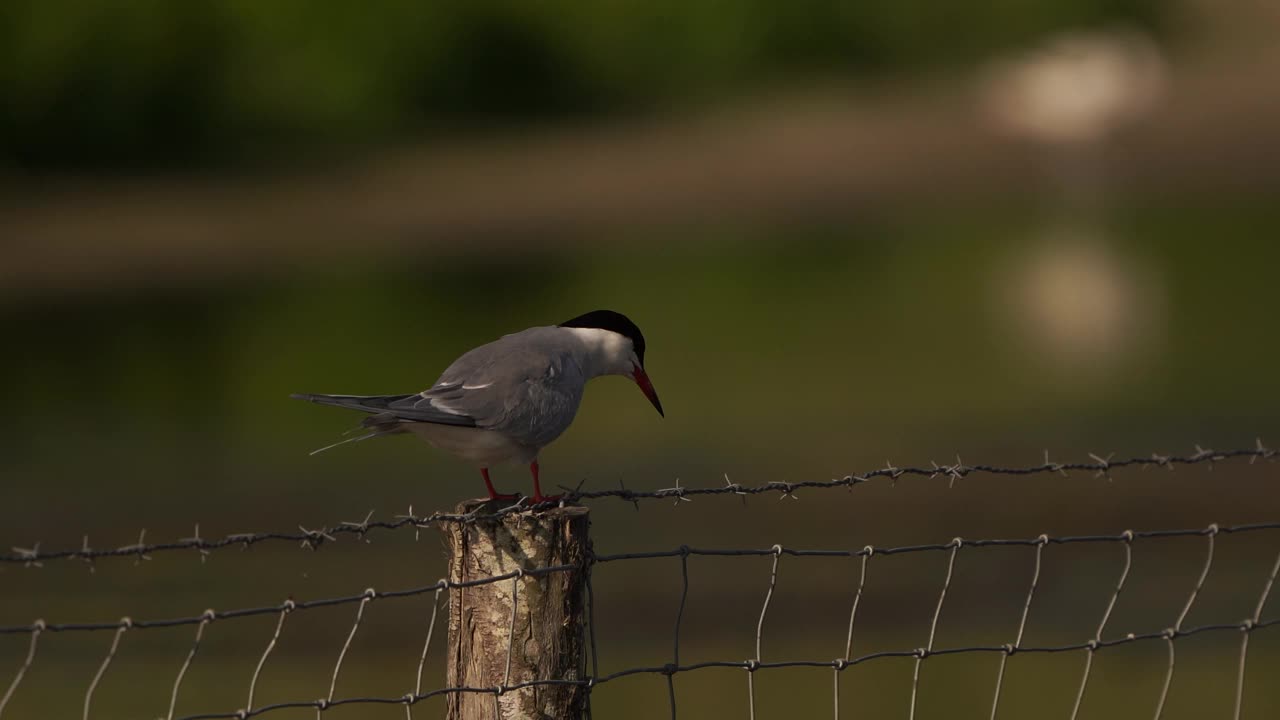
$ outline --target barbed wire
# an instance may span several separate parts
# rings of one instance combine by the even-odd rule
[[[895,483],[900,477],[947,478],[949,484],[974,474],[1025,476],[1054,473],[1088,472],[1109,479],[1112,471],[1127,468],[1174,467],[1205,464],[1212,468],[1215,462],[1273,460],[1279,451],[1268,448],[1258,438],[1254,448],[1217,451],[1196,446],[1194,453],[1182,456],[1160,454],[1116,460],[1091,453],[1089,462],[1053,463],[1046,450],[1043,463],[1034,466],[1008,467],[986,464],[967,465],[958,458],[950,465],[931,462],[929,467],[898,467],[887,461],[885,467],[826,481],[772,482],[751,486],[730,482],[726,475],[724,485],[709,487],[684,487],[678,478],[674,487],[648,491],[632,490],[622,486],[617,489],[588,491],[568,487],[560,500],[533,504],[523,497],[515,504],[492,512],[447,513],[438,512],[423,516],[415,515],[411,505],[407,514],[393,516],[393,520],[374,520],[372,511],[361,521],[346,521],[312,530],[299,524],[298,531],[233,533],[219,538],[203,538],[198,523],[192,536],[172,541],[147,543],[144,528],[136,542],[113,548],[92,548],[84,535],[80,549],[42,550],[38,541],[30,547],[13,546],[10,553],[0,555],[0,564],[18,564],[28,567],[41,567],[45,561],[78,560],[92,564],[98,559],[127,557],[141,563],[157,553],[179,551],[196,552],[202,561],[213,551],[231,547],[246,549],[262,543],[289,542],[313,550],[344,535],[366,540],[369,532],[427,528],[444,522],[471,523],[498,519],[507,515],[583,501],[612,498],[636,504],[638,510],[640,500],[672,500],[677,504],[702,496],[733,495],[746,499],[750,495],[773,494],[794,498],[796,490],[848,488],[882,477]]]
[[[677,714],[675,675],[714,668],[746,669],[749,716],[755,718],[755,672],[762,670],[805,667],[834,670],[834,708],[838,719],[840,675],[850,667],[887,658],[914,658],[910,706],[914,717],[924,661],[930,657],[980,653],[1002,653],[991,715],[998,713],[1005,665],[1014,654],[1085,651],[1085,669],[1071,712],[1079,713],[1095,653],[1103,649],[1147,640],[1164,640],[1170,648],[1166,679],[1157,704],[1156,718],[1163,709],[1172,679],[1174,641],[1201,633],[1241,631],[1235,717],[1240,717],[1249,634],[1279,624],[1280,618],[1261,619],[1280,568],[1280,555],[1272,568],[1251,617],[1239,622],[1220,622],[1187,628],[1182,626],[1211,571],[1215,539],[1221,535],[1280,530],[1280,521],[1273,522],[1183,529],[1128,530],[1112,535],[1037,536],[1032,538],[953,539],[949,542],[860,549],[800,549],[777,545],[767,548],[697,548],[686,546],[668,550],[595,555],[589,553],[582,565],[557,565],[540,568],[521,568],[502,574],[462,581],[441,580],[434,584],[405,590],[379,591],[370,588],[359,594],[308,601],[287,600],[279,605],[224,611],[207,610],[197,616],[155,620],[123,619],[114,623],[49,623],[39,620],[27,626],[0,627],[0,634],[27,633],[31,639],[25,661],[0,700],[0,717],[37,657],[37,642],[46,633],[113,631],[111,644],[84,697],[84,717],[88,718],[93,695],[111,665],[124,636],[134,630],[196,626],[195,639],[178,672],[170,697],[167,719],[173,720],[181,685],[210,624],[264,614],[278,614],[277,624],[250,681],[247,705],[239,710],[181,716],[181,720],[254,717],[285,709],[313,709],[320,713],[335,707],[359,704],[403,705],[410,719],[413,705],[439,695],[470,693],[491,694],[496,699],[525,688],[558,685],[584,686],[589,694],[601,685],[627,677],[644,674],[666,676],[672,718]],[[429,649],[441,592],[510,580],[518,584],[558,572],[585,572],[590,604],[587,621],[592,651],[591,675],[581,678],[543,678],[510,683],[510,665],[501,684],[491,687],[453,687],[421,692],[421,670]],[[599,673],[590,567],[613,563],[675,557],[681,560],[681,601],[674,622],[672,663]],[[762,639],[782,557],[860,559],[860,569],[843,656],[832,660],[765,660]],[[772,557],[767,589],[754,630],[755,654],[750,659],[680,663],[680,634],[688,591],[688,558],[692,556],[724,557]],[[1013,643],[937,648],[933,647],[948,590],[960,555],[984,547],[1034,547],[1036,563]],[[1064,645],[1023,646],[1022,641],[1047,546],[1085,543],[1117,544],[1124,548],[1124,563],[1097,630],[1087,641]],[[873,558],[943,551],[948,555],[945,577],[930,621],[927,642],[921,647],[851,656],[857,612],[867,581],[867,565]],[[398,697],[334,697],[343,662],[361,624],[367,605],[375,600],[426,595],[434,593],[432,617],[418,669],[414,691]],[[1178,537],[1206,537],[1208,557],[1174,624],[1163,629],[1104,638],[1106,626],[1133,565],[1134,542]],[[328,694],[322,699],[253,706],[258,680],[280,637],[286,618],[296,611],[357,604],[355,617],[331,674]],[[508,658],[514,641],[515,613],[513,609],[508,634]]]

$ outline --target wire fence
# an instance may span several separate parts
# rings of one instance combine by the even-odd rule
[[[161,552],[185,551],[198,553],[202,558],[212,551],[235,547],[246,549],[263,543],[290,542],[307,549],[316,549],[345,535],[363,539],[370,532],[429,528],[445,522],[472,522],[495,519],[509,514],[611,497],[634,503],[668,499],[678,504],[703,496],[733,495],[743,497],[772,494],[793,498],[798,490],[849,489],[880,477],[895,482],[904,476],[929,479],[946,478],[949,485],[972,475],[1030,476],[1057,473],[1086,472],[1108,477],[1112,471],[1128,468],[1161,468],[1172,470],[1179,466],[1207,465],[1230,460],[1273,460],[1279,451],[1266,447],[1259,438],[1254,448],[1217,451],[1196,446],[1194,453],[1182,456],[1157,454],[1118,460],[1091,454],[1088,462],[1052,463],[1046,450],[1042,464],[1019,467],[1005,467],[985,464],[965,465],[958,457],[953,465],[933,463],[928,467],[896,467],[889,461],[885,467],[826,481],[772,482],[751,486],[730,482],[726,476],[724,485],[709,487],[682,487],[677,479],[675,486],[646,492],[624,488],[585,492],[578,488],[566,488],[561,500],[532,504],[527,497],[494,513],[473,512],[464,514],[439,512],[419,517],[410,506],[408,512],[386,521],[372,520],[372,512],[360,521],[343,521],[333,525],[310,529],[299,524],[297,532],[239,532],[216,538],[203,538],[197,523],[192,536],[166,542],[146,543],[146,529],[141,531],[137,542],[113,548],[91,548],[87,536],[80,547],[43,551],[38,540],[30,547],[13,546],[7,554],[0,554],[0,563],[37,567],[51,560],[80,560],[91,564],[98,559],[128,557],[141,561]]]
[[[95,692],[109,671],[125,637],[137,631],[182,628],[195,631],[191,645],[172,683],[165,719],[251,718],[291,709],[313,709],[318,716],[338,706],[402,705],[407,719],[422,701],[443,695],[478,694],[493,696],[496,716],[502,717],[501,697],[538,686],[573,685],[585,688],[589,698],[602,687],[636,675],[665,677],[671,718],[679,711],[676,677],[713,669],[745,670],[748,717],[757,717],[755,674],[792,667],[832,672],[831,710],[837,720],[841,717],[841,677],[853,667],[905,658],[912,663],[908,717],[915,718],[927,660],[940,656],[986,654],[1001,657],[991,685],[990,718],[998,717],[1005,688],[1006,669],[1015,655],[1079,653],[1083,659],[1070,717],[1079,717],[1098,651],[1136,643],[1165,643],[1167,655],[1163,681],[1151,713],[1157,720],[1163,716],[1174,677],[1177,642],[1190,636],[1239,633],[1233,717],[1243,717],[1250,636],[1280,623],[1280,616],[1263,617],[1280,569],[1280,556],[1259,574],[1252,614],[1243,619],[1189,626],[1185,623],[1212,572],[1218,538],[1225,535],[1280,535],[1280,521],[1181,529],[1127,530],[1122,533],[1019,538],[953,539],[949,542],[854,549],[799,549],[778,544],[765,548],[699,548],[687,546],[655,551],[588,555],[586,564],[528,568],[466,581],[440,580],[432,584],[397,590],[368,589],[351,595],[228,610],[209,609],[197,615],[162,619],[123,618],[114,622],[45,622],[0,626],[0,636],[28,635],[27,653],[0,698],[0,719],[48,642],[45,636],[73,633],[109,633],[111,641],[83,695],[82,717],[91,717]],[[515,630],[514,606],[508,636],[508,672],[502,683],[489,687],[444,687],[423,691],[423,670],[435,635],[442,595],[490,583],[512,582],[514,592],[551,574],[585,572],[587,597],[586,628],[589,645],[589,672],[578,678],[530,678],[512,682],[509,669]],[[592,573],[605,566],[662,558],[678,559],[680,566],[679,604],[672,629],[670,662],[600,673]],[[858,562],[858,583],[850,602],[842,654],[833,659],[775,660],[764,655],[765,630],[783,558],[847,558]],[[689,591],[689,557],[769,557],[772,561],[754,631],[754,654],[750,658],[690,663],[681,662],[681,637]],[[960,557],[986,548],[1029,547],[1035,554],[1015,632],[1005,644],[936,647],[934,643]],[[1034,607],[1046,546],[1100,544],[1119,548],[1122,560],[1095,632],[1077,642],[1058,645],[1027,645],[1022,641]],[[398,696],[334,696],[344,663],[370,603],[431,595],[432,608],[412,690]],[[924,646],[855,654],[858,620],[870,567],[890,557],[943,552],[947,558]],[[1051,463],[1025,468],[957,464],[927,468],[885,468],[828,482],[770,483],[753,487],[671,488],[650,492],[619,490],[569,494],[565,502],[610,497],[631,501],[668,499],[678,503],[700,495],[791,494],[800,489],[850,487],[878,476],[894,480],[904,475],[957,479],[976,473],[1027,475],[1052,472],[1088,471],[1105,474],[1117,468],[1180,465],[1275,458],[1260,442],[1255,449],[1220,452],[1200,449],[1188,456],[1062,464]],[[277,647],[288,619],[295,614],[338,606],[354,606],[354,618],[331,672],[325,698],[257,705],[255,701],[259,680]],[[1175,538],[1204,538],[1204,561],[1173,624],[1114,632],[1108,625],[1133,568],[1133,545]],[[258,657],[240,709],[177,715],[185,675],[195,662],[211,625],[262,615],[276,616],[275,628]],[[345,534],[362,535],[374,529],[420,528],[444,522],[474,522],[528,509],[520,504],[493,514],[406,516],[382,524],[366,520],[296,533],[252,533],[211,540],[194,537],[170,543],[138,544],[115,549],[42,552],[37,548],[17,549],[2,560],[38,568],[44,561],[148,556],[165,550],[208,552],[224,547],[290,540],[312,548]]]

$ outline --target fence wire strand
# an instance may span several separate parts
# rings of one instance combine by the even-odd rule
[[[1048,543],[1048,535],[1041,535],[1036,546],[1035,554],[1034,567],[1029,589],[1025,599],[1014,642],[1006,647],[1006,652],[1001,656],[997,676],[996,683],[990,716],[990,720],[996,720],[1001,696],[1006,667],[1009,657],[1020,649],[1030,610],[1041,573],[1043,549]]]
[[[336,688],[337,681],[344,661],[351,644],[354,639],[362,621],[366,606],[377,594],[374,589],[369,588],[362,594],[352,626],[341,649],[334,667],[328,693],[325,701],[332,701]]]
[[[946,574],[932,618],[926,646],[917,651],[912,678],[909,711],[909,719],[914,720],[916,713],[919,681],[921,665],[933,650],[937,627],[949,588],[952,580],[956,557],[963,544],[962,538],[956,537],[951,544],[951,551],[948,558]]]
[[[1127,529],[1122,535],[1125,554],[1124,563],[1119,578],[1107,604],[1095,635],[1086,645],[1088,651],[1085,657],[1084,669],[1071,714],[1071,720],[1076,720],[1080,711],[1091,672],[1095,653],[1101,645],[1101,639],[1114,608],[1126,584],[1132,564],[1132,544],[1137,534]]]
[[[433,635],[438,613],[440,593],[447,585],[447,581],[441,580],[437,584],[432,601],[432,609],[426,637],[415,675],[414,695],[420,695],[422,691],[422,674]],[[412,706],[407,703],[405,707],[406,715],[406,720],[412,720]]]
[[[88,720],[90,714],[92,699],[96,689],[116,655],[121,639],[126,631],[130,628],[130,620],[126,617],[119,623],[118,628],[113,637],[108,652],[88,686],[83,703],[83,720]]]
[[[1242,711],[1245,673],[1249,639],[1251,630],[1264,624],[1260,619],[1271,591],[1280,572],[1280,554],[1278,554],[1269,576],[1266,581],[1263,589],[1252,616],[1242,624],[1243,635],[1239,657],[1235,702],[1233,716],[1234,720],[1240,720]]]
[[[44,629],[44,620],[37,620],[30,628],[30,639],[27,654],[17,673],[4,694],[0,699],[0,716],[3,716],[4,711],[35,659],[39,639]]]
[[[594,573],[593,568],[594,563],[588,563],[585,572],[585,583],[587,598],[587,631],[589,643],[590,659],[590,676],[591,682],[586,687],[586,713],[589,720],[593,717],[592,712],[592,691],[594,687],[594,678],[599,677],[598,663],[599,659],[597,644],[597,635],[595,619],[595,604],[593,584]]]
[[[53,560],[80,560],[90,563],[103,558],[121,557],[145,560],[164,552],[196,552],[203,562],[212,551],[233,547],[248,548],[265,543],[291,543],[313,551],[346,535],[367,542],[370,532],[409,529],[418,530],[443,523],[467,523],[497,519],[507,515],[582,501],[610,498],[636,503],[642,500],[690,500],[700,496],[735,495],[744,497],[768,493],[791,498],[797,490],[850,488],[883,477],[895,482],[905,476],[933,479],[943,477],[951,481],[978,474],[1022,477],[1056,473],[1085,472],[1109,479],[1111,471],[1128,467],[1173,469],[1178,466],[1205,465],[1212,467],[1219,462],[1273,460],[1279,451],[1268,448],[1259,440],[1254,448],[1219,451],[1197,447],[1194,453],[1182,456],[1157,454],[1113,461],[1090,453],[1091,462],[1057,463],[1048,459],[1036,466],[1008,467],[984,464],[966,465],[958,460],[952,465],[933,463],[928,467],[897,467],[892,465],[827,481],[769,482],[750,487],[734,483],[703,488],[676,486],[652,491],[640,491],[624,488],[594,491],[567,490],[560,500],[534,504],[523,498],[513,505],[494,512],[449,513],[439,512],[423,516],[414,515],[412,511],[388,521],[374,521],[371,513],[360,521],[343,521],[334,525],[312,529],[299,525],[297,532],[239,532],[215,539],[201,537],[198,524],[194,536],[170,542],[145,543],[146,530],[141,533],[137,542],[114,548],[90,548],[87,535],[78,549],[42,550],[38,541],[29,548],[13,546],[10,553],[0,554],[0,563],[38,567]]]
[[[257,683],[268,658],[274,651],[289,613],[295,608],[295,603],[290,599],[285,602],[279,610],[279,617],[272,636],[259,660],[251,677],[248,693],[248,697],[244,712],[251,712],[254,708],[254,702]]]
[[[836,662],[834,669],[834,700],[833,698],[835,720],[839,720],[840,712],[840,677],[841,671],[848,663],[852,649],[856,616],[866,583],[868,562],[874,553],[874,548],[869,545],[864,547],[860,562],[860,568],[858,585],[851,608],[844,652]]]
[[[689,555],[687,546],[682,546],[681,563],[681,591],[680,600],[677,612],[673,636],[673,654],[672,667],[680,667],[680,633],[689,589],[688,570],[688,559]],[[673,674],[666,674],[671,716],[672,720],[676,720],[677,714],[677,708]],[[593,667],[593,676],[596,671]]]
[[[1215,541],[1218,531],[1217,525],[1211,525],[1206,536],[1208,542],[1205,563],[1189,596],[1174,624],[1166,633],[1168,657],[1168,663],[1164,680],[1155,711],[1155,720],[1160,720],[1163,714],[1175,671],[1175,652],[1174,641],[1185,620],[1201,591],[1213,565],[1215,548]]]
[[[763,603],[756,628],[755,637],[755,657],[748,662],[747,668],[749,711],[750,720],[755,720],[755,698],[754,675],[756,669],[760,666],[762,658],[761,651],[762,634],[764,622],[776,585],[779,560],[783,552],[782,545],[774,545],[770,551],[773,555],[769,584]]]
[[[166,716],[166,720],[173,720],[180,688],[183,680],[201,644],[205,628],[213,619],[213,611],[211,609],[205,611],[197,628],[195,639],[192,646],[179,670],[172,689],[169,707]]]

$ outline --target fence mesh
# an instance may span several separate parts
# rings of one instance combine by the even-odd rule
[[[998,717],[1007,683],[1006,670],[1022,655],[1076,653],[1082,658],[1069,717],[1078,718],[1087,697],[1096,654],[1105,649],[1132,644],[1163,643],[1168,658],[1151,712],[1156,719],[1164,715],[1175,678],[1176,648],[1185,637],[1213,634],[1239,634],[1232,717],[1243,717],[1250,637],[1280,623],[1280,616],[1264,616],[1280,567],[1280,556],[1256,574],[1255,599],[1250,616],[1190,626],[1186,622],[1212,575],[1218,538],[1233,535],[1267,536],[1269,542],[1280,541],[1280,520],[1269,522],[1176,529],[1127,530],[1113,534],[1052,535],[1018,538],[954,538],[947,542],[853,549],[794,548],[782,544],[751,548],[680,547],[651,551],[589,555],[586,568],[570,565],[526,568],[460,583],[447,580],[401,589],[369,589],[347,595],[224,610],[211,609],[184,617],[78,622],[45,621],[0,626],[0,636],[27,636],[26,646],[0,699],[0,719],[54,635],[90,633],[110,636],[83,697],[83,718],[94,715],[94,693],[110,673],[119,649],[137,632],[184,629],[193,634],[189,648],[175,672],[162,718],[251,718],[293,709],[314,710],[318,716],[338,706],[401,705],[407,718],[422,701],[443,695],[466,693],[491,694],[500,715],[502,696],[538,686],[581,685],[593,696],[626,678],[651,675],[665,679],[670,716],[677,717],[680,678],[715,669],[744,670],[748,716],[757,717],[756,674],[796,667],[831,672],[831,712],[841,718],[841,678],[858,666],[904,659],[912,663],[907,715],[916,718],[919,698],[929,685],[928,660],[946,655],[998,655],[998,669],[991,680],[990,718]],[[583,678],[510,678],[510,645],[506,679],[494,687],[446,687],[424,690],[423,669],[432,648],[442,596],[478,585],[511,581],[516,592],[550,574],[586,571],[588,602],[589,673]],[[605,569],[658,558],[679,561],[680,578],[669,662],[600,673],[593,575]],[[771,604],[786,565],[810,558],[846,558],[857,563],[857,589],[851,594],[841,656],[834,658],[778,659],[766,652]],[[761,600],[754,626],[754,651],[751,657],[682,663],[681,641],[690,589],[690,561],[693,556],[725,563],[744,556],[770,559],[768,576],[760,579]],[[801,489],[850,488],[877,477],[893,481],[904,475],[954,480],[980,473],[1003,475],[1086,472],[1105,475],[1122,468],[1271,460],[1276,454],[1259,443],[1254,449],[1219,452],[1199,448],[1191,455],[1110,460],[1098,457],[1084,463],[1052,463],[1023,468],[962,464],[883,468],[830,481],[694,488],[676,487],[644,492],[625,489],[588,492],[570,491],[561,503],[613,498],[631,502],[668,500],[677,504],[702,495],[790,495]],[[998,547],[1023,547],[1033,552],[1016,623],[1007,643],[936,646],[937,632],[947,613],[947,595],[970,555]],[[1034,617],[1046,548],[1069,545],[1102,545],[1117,548],[1116,572],[1095,631],[1073,643],[1024,644],[1029,618]],[[399,696],[340,696],[336,691],[348,653],[370,606],[394,599],[430,596],[431,611],[412,689]],[[374,531],[418,530],[443,523],[468,523],[531,509],[522,502],[495,513],[405,515],[384,522],[371,519],[294,532],[246,533],[210,539],[195,536],[171,542],[146,543],[144,533],[137,543],[115,548],[43,551],[38,544],[0,556],[0,562],[36,568],[55,561],[97,561],[112,558],[140,559],[167,552],[209,553],[224,548],[288,541],[313,550],[344,535],[360,537]],[[933,553],[946,556],[923,645],[859,654],[859,612],[870,577],[892,557]],[[328,677],[324,698],[258,704],[256,696],[260,678],[280,643],[289,617],[335,606],[350,608],[352,620]],[[1197,574],[1172,622],[1115,630],[1110,626],[1114,610],[1131,577],[1134,544],[1163,543],[1177,538],[1203,538]],[[274,628],[259,652],[244,655],[253,668],[241,707],[185,715],[178,712],[184,681],[209,634],[230,622],[257,616],[275,616]]]

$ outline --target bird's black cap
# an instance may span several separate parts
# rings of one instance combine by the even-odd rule
[[[634,350],[642,367],[644,362],[645,342],[643,335],[637,325],[626,316],[618,312],[610,310],[595,310],[561,323],[559,327],[593,328],[606,330],[618,333],[630,339],[633,343]]]

